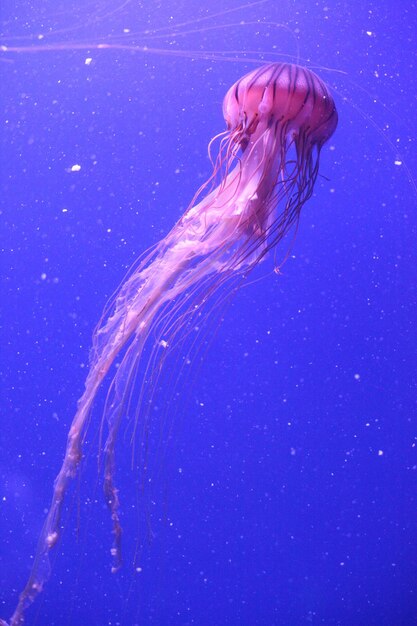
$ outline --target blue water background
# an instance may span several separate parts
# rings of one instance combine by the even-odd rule
[[[94,412],[86,442],[81,478],[71,486],[63,518],[64,533],[52,560],[52,576],[26,619],[29,625],[292,626],[311,624],[350,626],[410,626],[417,624],[416,289],[416,189],[409,175],[416,169],[417,8],[415,2],[282,1],[243,7],[231,0],[209,2],[204,9],[197,0],[138,3],[18,3],[5,0],[1,8],[2,42],[15,47],[50,45],[50,52],[0,53],[2,129],[1,176],[2,285],[1,292],[0,565],[0,615],[8,618],[27,577],[74,411],[85,380],[92,331],[107,300],[139,253],[168,233],[210,171],[206,148],[211,137],[224,129],[220,103],[228,87],[267,53],[309,65],[332,87],[339,113],[338,131],[324,149],[314,195],[303,210],[297,239],[280,276],[273,273],[273,254],[262,263],[247,286],[210,319],[191,367],[177,380],[178,358],[169,359],[151,413],[146,472],[132,465],[131,415],[121,430],[117,452],[125,563],[117,575],[110,574],[111,529],[97,466],[100,407]],[[114,41],[120,35],[130,45],[186,51],[185,57],[128,50],[76,50],[74,44]],[[143,32],[180,24],[181,37],[165,30],[160,40]],[[198,59],[193,51],[216,52],[216,59]],[[285,256],[285,247],[277,252],[276,263]]]

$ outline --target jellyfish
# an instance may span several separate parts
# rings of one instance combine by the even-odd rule
[[[222,289],[234,289],[267,254],[296,229],[302,208],[312,194],[318,173],[320,150],[336,129],[338,117],[333,97],[324,83],[312,70],[288,63],[274,62],[251,71],[229,88],[222,104],[227,128],[209,143],[209,152],[213,165],[213,173],[197,192],[185,213],[168,234],[137,261],[106,308],[93,334],[90,363],[84,391],[78,402],[76,412],[70,427],[62,466],[54,482],[52,499],[39,540],[32,569],[10,621],[10,626],[23,625],[26,610],[41,591],[50,573],[49,554],[59,539],[63,504],[70,482],[77,474],[82,456],[83,443],[94,402],[110,370],[103,420],[107,432],[102,451],[104,494],[113,521],[112,572],[121,566],[121,525],[119,515],[119,496],[115,481],[115,446],[121,421],[128,408],[140,363],[147,373],[162,366],[165,358],[158,355],[162,345],[168,351],[170,344],[184,332],[206,302]],[[141,364],[146,344],[150,344],[148,363]],[[216,158],[211,157],[215,140],[220,142]],[[114,369],[116,357],[121,361]],[[160,340],[154,333],[159,328]]]

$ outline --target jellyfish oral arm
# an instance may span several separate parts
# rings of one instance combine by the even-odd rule
[[[106,417],[109,424],[109,433],[105,448],[106,461],[105,478],[105,492],[113,520],[113,532],[116,539],[112,551],[115,563],[112,569],[117,569],[120,563],[120,525],[117,512],[119,504],[116,488],[113,483],[114,463],[114,447],[119,417],[113,417],[117,413],[117,387],[126,370],[132,367],[131,359],[138,360],[151,330],[153,321],[163,305],[181,296],[198,282],[211,275],[228,270],[231,266],[229,251],[241,247],[243,238],[247,237],[248,221],[247,213],[254,214],[260,199],[256,192],[259,187],[259,172],[246,177],[240,171],[245,168],[238,164],[223,183],[197,205],[190,208],[184,217],[158,246],[153,259],[144,267],[139,268],[122,287],[115,303],[113,312],[97,329],[94,338],[93,356],[83,395],[78,402],[78,407],[69,431],[65,455],[61,469],[55,480],[52,499],[39,542],[31,575],[26,586],[20,596],[19,604],[11,622],[13,626],[19,624],[26,609],[40,592],[50,570],[48,554],[56,544],[60,535],[60,523],[62,508],[69,481],[76,475],[82,456],[82,444],[91,409],[103,381],[121,350],[131,341],[123,360],[114,377],[112,385],[116,392],[116,396],[109,404]]]

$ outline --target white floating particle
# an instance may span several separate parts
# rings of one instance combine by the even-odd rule
[[[360,374],[356,373],[355,375],[354,373],[354,379],[356,380],[360,380]]]
[[[384,452],[382,450],[378,450],[378,456],[383,456]]]
[[[373,34],[373,32],[371,31],[366,31],[366,33],[368,36],[372,36]]]
[[[167,348],[168,346],[168,342],[165,340],[161,340],[160,342],[160,346],[164,348]]]
[[[47,276],[47,275],[46,273],[42,273],[40,277],[42,279],[40,280],[45,280]]]
[[[85,59],[85,65],[89,66],[91,64],[92,60],[92,59],[93,58],[89,57]]]
[[[63,208],[62,211],[62,213],[64,213],[68,212],[68,209],[67,208]]]
[[[48,548],[52,548],[55,544],[58,537],[58,533],[55,531],[47,534],[46,539],[46,543]]]
[[[73,164],[69,170],[71,172],[77,172],[81,170],[81,165],[77,164]]]
[[[398,159],[397,158],[394,162],[395,165],[400,166],[402,165],[402,161]]]

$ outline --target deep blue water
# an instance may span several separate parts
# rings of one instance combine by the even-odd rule
[[[124,566],[116,576],[110,573],[111,530],[97,466],[100,401],[89,427],[81,476],[70,488],[64,515],[62,540],[53,555],[51,578],[27,617],[28,625],[287,626],[314,624],[349,626],[410,626],[417,623],[416,225],[416,87],[417,5],[413,2],[270,1],[245,7],[231,0],[209,2],[204,10],[196,0],[138,3],[19,3],[4,1],[1,10],[2,42],[21,51],[0,52],[2,130],[1,173],[2,247],[0,489],[0,617],[9,617],[27,577],[74,411],[86,376],[91,335],[107,300],[139,254],[169,231],[211,170],[206,148],[211,137],[224,129],[220,103],[229,86],[264,58],[296,61],[311,66],[332,88],[339,113],[339,129],[324,149],[314,195],[304,208],[296,241],[280,276],[273,273],[273,254],[262,263],[246,286],[206,324],[207,331],[188,371],[177,379],[178,358],[168,359],[151,412],[146,473],[132,468],[131,421],[127,416],[119,437],[117,478],[122,506]],[[115,42],[118,36],[131,50],[88,50],[88,43]],[[186,52],[183,57],[133,49],[142,46]]]

